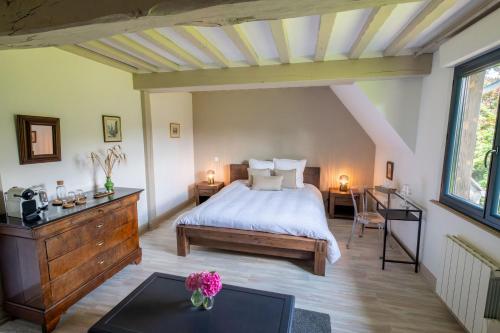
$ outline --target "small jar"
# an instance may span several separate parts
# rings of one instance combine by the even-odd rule
[[[76,200],[76,196],[75,192],[71,191],[69,191],[67,195],[66,201],[68,202],[66,203],[74,203]]]
[[[67,195],[65,186],[64,185],[64,181],[60,180],[58,181],[57,182],[56,193],[57,199],[61,201],[65,200]]]
[[[83,191],[84,190],[78,189],[75,192],[76,196],[76,200],[79,201],[83,200],[85,199],[85,195]]]

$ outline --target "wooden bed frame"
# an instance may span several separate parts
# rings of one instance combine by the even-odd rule
[[[320,240],[304,237],[236,229],[203,226],[177,225],[177,254],[180,256],[186,256],[190,250],[190,245],[197,245],[220,249],[298,259],[307,260],[312,260],[314,263],[313,273],[324,277],[325,271],[327,244],[327,240]],[[230,164],[230,182],[241,179],[248,179],[247,164]],[[320,174],[320,167],[306,167],[304,173],[304,183],[311,184],[319,188]]]

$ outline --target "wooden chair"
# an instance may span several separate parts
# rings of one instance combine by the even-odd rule
[[[360,199],[359,201],[361,205],[361,210],[358,209],[357,203],[352,188],[350,191],[354,209],[354,219],[350,236],[346,246],[349,250],[351,241],[356,229],[357,224],[361,226],[360,230],[359,237],[362,237],[364,233],[364,229],[367,224],[373,224],[377,225],[378,229],[378,238],[380,243],[381,232],[383,229],[385,220],[381,215],[376,212],[367,212],[367,200],[366,195],[363,188],[361,189],[359,195]]]

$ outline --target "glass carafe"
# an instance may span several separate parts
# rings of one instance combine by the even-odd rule
[[[61,201],[65,200],[67,195],[65,186],[64,185],[64,181],[60,180],[61,181],[57,181],[56,193],[57,199]]]

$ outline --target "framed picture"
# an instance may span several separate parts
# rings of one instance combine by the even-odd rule
[[[394,168],[394,162],[390,161],[387,161],[386,168],[386,178],[390,180],[393,180]]]
[[[117,116],[110,116],[102,115],[103,128],[104,142],[121,142],[122,140],[121,118]]]
[[[178,123],[170,123],[170,137],[173,138],[180,138],[180,124]]]
[[[35,131],[31,131],[31,143],[37,143],[37,132]]]

